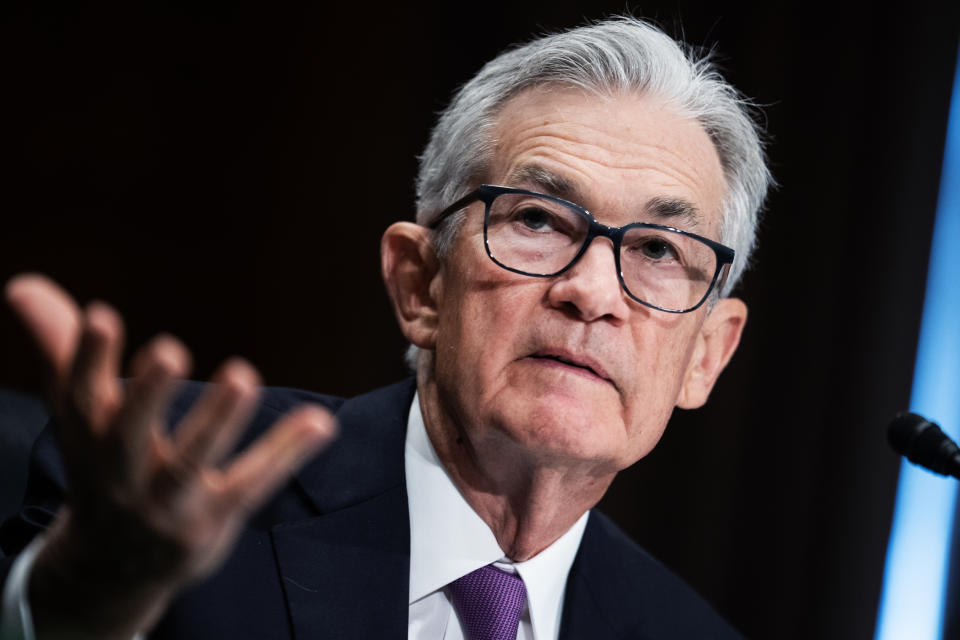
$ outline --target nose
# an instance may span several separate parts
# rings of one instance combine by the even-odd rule
[[[565,310],[588,322],[601,319],[609,320],[617,324],[624,322],[630,309],[617,274],[612,240],[606,238],[594,238],[587,250],[576,263],[552,282],[548,294],[548,300],[552,306]]]

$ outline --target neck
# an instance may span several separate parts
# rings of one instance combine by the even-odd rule
[[[607,467],[599,468],[587,461],[569,460],[528,451],[495,429],[466,429],[445,408],[435,383],[422,377],[418,382],[421,408],[428,436],[442,464],[467,502],[492,530],[500,547],[510,559],[520,562],[532,558],[568,531],[582,515],[600,500],[616,474]]]

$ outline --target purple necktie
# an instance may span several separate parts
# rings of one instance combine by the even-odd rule
[[[521,578],[488,565],[474,571],[456,580],[448,585],[454,606],[459,616],[467,640],[516,640],[519,622],[526,600],[526,590]]]

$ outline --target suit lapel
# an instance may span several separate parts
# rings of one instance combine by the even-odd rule
[[[295,638],[301,640],[312,638],[407,638],[409,563],[409,519],[403,460],[407,416],[415,387],[411,380],[345,402],[337,415],[341,434],[332,446],[299,474],[298,482],[320,515],[278,525],[272,529],[273,541]]]
[[[598,513],[592,510],[589,517],[584,535],[568,577],[565,593],[559,636],[559,640],[579,640],[585,638],[622,638],[622,631],[616,623],[616,613],[611,611],[608,599],[611,594],[605,593],[604,584],[603,567],[598,568],[597,557],[606,558],[608,551],[597,525]]]
[[[409,531],[406,494],[404,488],[399,487],[361,504],[323,516],[277,526],[273,532],[276,553],[295,638],[363,639],[368,638],[403,639],[407,634],[409,562]]]
[[[559,636],[560,640],[578,640],[584,638],[636,639],[647,638],[698,637],[689,635],[677,635],[648,623],[652,620],[681,619],[689,589],[641,549],[600,512],[592,510],[576,557],[569,574]]]
[[[577,640],[582,638],[637,639],[659,638],[710,640],[741,638],[689,586],[641,549],[600,512],[592,511],[580,548],[569,575],[560,635],[561,640]]]

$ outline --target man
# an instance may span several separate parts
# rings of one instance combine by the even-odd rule
[[[747,315],[743,302],[725,296],[744,268],[769,178],[756,131],[736,92],[702,62],[689,61],[675,42],[644,22],[623,18],[541,39],[497,57],[461,89],[441,117],[421,161],[417,223],[396,222],[383,234],[383,276],[401,329],[412,344],[416,379],[348,401],[287,390],[268,390],[257,406],[257,373],[241,360],[225,363],[210,386],[189,385],[171,404],[177,379],[188,375],[189,352],[175,339],[162,335],[135,355],[127,384],[117,383],[123,324],[111,308],[95,302],[81,312],[57,286],[37,275],[10,282],[6,294],[52,364],[60,454],[48,437],[36,448],[34,477],[22,515],[3,528],[4,552],[16,550],[45,528],[15,563],[7,559],[4,620],[8,632],[40,638],[221,637],[425,638],[738,637],[699,597],[591,510],[619,472],[654,448],[674,407],[700,407],[735,350]],[[336,414],[340,436],[319,456],[333,433],[331,414],[308,400]]]

